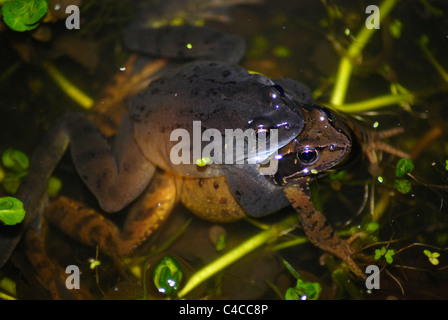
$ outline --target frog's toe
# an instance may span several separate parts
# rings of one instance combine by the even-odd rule
[[[355,239],[349,238],[351,239],[344,240],[340,239],[340,246],[338,251],[333,253],[335,254],[334,255],[340,258],[349,268],[354,274],[362,279],[365,279],[366,277],[365,273],[363,273],[359,266],[357,262],[355,262],[354,257],[358,255],[352,246],[352,241]]]

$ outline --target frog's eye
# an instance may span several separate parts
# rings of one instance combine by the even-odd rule
[[[325,115],[329,122],[332,122],[334,119],[332,114],[330,110],[324,107],[320,107],[320,111]]]
[[[298,159],[299,160],[304,164],[309,165],[315,162],[318,158],[318,153],[316,149],[307,147],[299,150],[298,150],[296,155]]]
[[[269,139],[270,135],[270,129],[260,125],[259,127],[254,130],[254,138],[258,141],[266,141]]]

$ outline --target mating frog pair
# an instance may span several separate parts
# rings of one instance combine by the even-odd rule
[[[186,59],[201,58],[168,72],[130,100],[128,112],[124,116],[112,146],[94,125],[82,114],[69,114],[55,126],[33,162],[44,172],[37,175],[43,178],[48,177],[69,144],[75,166],[81,178],[97,199],[102,209],[107,212],[118,212],[135,200],[146,190],[148,195],[140,199],[148,210],[141,212],[132,209],[122,232],[103,218],[98,217],[89,210],[76,207],[77,217],[67,214],[71,208],[54,202],[49,219],[64,228],[73,236],[111,253],[122,255],[129,254],[159,226],[179,200],[195,214],[213,221],[234,221],[246,215],[258,217],[270,214],[290,205],[298,211],[303,229],[312,243],[344,260],[357,276],[365,276],[352,258],[353,252],[349,244],[337,236],[322,214],[314,208],[310,198],[309,183],[313,176],[338,164],[349,155],[354,138],[365,135],[353,135],[349,128],[354,126],[327,109],[314,105],[306,86],[289,79],[270,79],[264,76],[250,73],[236,65],[244,53],[244,42],[238,37],[207,28],[185,26],[161,28],[154,30],[128,30],[127,44],[131,50],[157,55]],[[275,148],[267,149],[257,163],[233,164],[209,164],[199,167],[196,162],[175,164],[169,153],[176,143],[170,138],[174,129],[184,129],[193,136],[193,121],[200,121],[202,133],[209,129],[218,129],[222,134],[227,129],[251,129],[255,133],[264,132],[266,141],[274,128],[279,137]],[[260,169],[266,160],[274,158],[278,163],[277,171],[269,175],[260,175]],[[230,150],[224,144],[220,153],[223,157]],[[27,222],[33,225],[32,212],[27,212]]]

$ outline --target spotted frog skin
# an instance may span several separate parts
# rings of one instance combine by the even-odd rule
[[[114,141],[110,143],[84,114],[72,113],[67,115],[53,127],[37,150],[31,165],[30,174],[18,194],[28,209],[24,223],[17,230],[0,233],[1,265],[5,262],[23,232],[29,224],[40,225],[34,220],[44,187],[35,187],[45,182],[69,146],[77,172],[86,185],[97,199],[101,208],[106,212],[118,212],[135,200],[148,188],[154,193],[154,188],[172,190],[166,193],[166,207],[162,196],[158,193],[159,200],[154,202],[160,217],[171,210],[173,205],[178,199],[174,177],[203,178],[233,176],[232,171],[217,165],[208,165],[204,168],[198,167],[193,159],[192,163],[185,165],[175,165],[168,154],[173,144],[169,138],[173,130],[183,128],[193,135],[192,128],[193,121],[201,122],[201,133],[212,127],[222,132],[226,129],[239,129],[270,130],[275,128],[278,132],[278,148],[286,145],[303,130],[304,122],[301,110],[275,80],[261,75],[250,73],[235,64],[243,55],[245,48],[244,42],[241,38],[208,28],[185,26],[162,28],[151,30],[127,30],[127,44],[131,50],[152,54],[191,60],[195,60],[166,73],[129,101],[129,109],[123,117]],[[125,234],[140,233],[129,241],[135,243],[122,246],[120,253],[128,252],[151,233],[158,223],[146,225],[130,223],[131,227],[125,227]],[[290,86],[297,91],[292,94],[305,104],[309,99],[309,91],[305,86],[295,83]],[[230,221],[240,217],[231,212],[223,220]],[[274,212],[275,208],[265,208],[262,215]],[[273,149],[266,152],[267,157],[278,150]],[[161,178],[159,171],[165,172],[165,180]],[[279,79],[283,84],[293,80]],[[252,212],[257,213],[259,208],[252,208]]]
[[[313,244],[343,259],[359,277],[364,276],[352,258],[353,253],[348,243],[338,238],[321,213],[315,209],[310,199],[309,182],[311,178],[343,161],[351,151],[352,137],[349,129],[329,110],[314,105],[306,86],[289,79],[273,79],[250,73],[234,64],[242,55],[239,48],[243,47],[239,38],[204,28],[187,27],[159,29],[153,33],[133,30],[128,44],[131,48],[151,54],[160,54],[184,58],[202,58],[167,73],[130,100],[128,112],[124,116],[112,146],[94,125],[81,114],[69,114],[55,126],[43,146],[39,147],[31,168],[39,172],[32,175],[21,191],[27,207],[38,197],[26,197],[30,184],[38,179],[46,180],[69,144],[75,166],[80,177],[97,199],[102,209],[107,212],[120,211],[132,202],[142,205],[146,210],[131,210],[123,230],[119,230],[106,219],[97,217],[94,212],[80,204],[70,205],[63,198],[53,203],[47,211],[49,220],[65,229],[71,235],[90,245],[97,245],[107,252],[120,255],[129,254],[164,221],[179,200],[197,216],[213,221],[234,221],[246,215],[259,216],[270,214],[290,205],[299,213],[303,229]],[[169,151],[173,145],[169,133],[178,128],[183,128],[192,133],[192,121],[201,121],[202,131],[210,128],[223,129],[278,129],[278,150],[269,150],[269,156],[278,151],[279,160],[277,173],[271,176],[259,175],[260,164],[198,166],[194,163],[187,165],[176,165],[171,162]],[[6,252],[12,247],[2,240],[0,249]],[[33,211],[25,220],[33,226]],[[160,47],[148,46],[159,39]],[[223,55],[230,55],[229,62],[225,62]],[[225,49],[218,49],[222,43]],[[70,211],[77,211],[74,217]]]
[[[352,149],[353,141],[351,130],[344,124],[343,118],[325,108],[304,106],[304,112],[306,125],[302,133],[288,145],[280,149],[279,153],[283,156],[279,163],[279,169],[273,178],[278,184],[283,186],[285,195],[293,208],[298,212],[302,227],[310,242],[324,250],[338,257],[348,264],[352,271],[360,277],[365,276],[352,258],[354,253],[348,242],[338,237],[321,212],[315,209],[311,197],[309,184],[312,178],[342,162],[348,157]]]

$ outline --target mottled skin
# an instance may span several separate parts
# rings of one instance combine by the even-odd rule
[[[278,130],[279,138],[279,145],[283,146],[299,134],[303,127],[303,118],[300,109],[295,108],[295,104],[282,98],[276,86],[275,81],[259,75],[249,73],[240,67],[226,63],[207,61],[197,61],[186,65],[167,74],[154,82],[145,90],[131,99],[129,112],[134,128],[134,138],[145,157],[158,167],[184,176],[199,177],[223,176],[223,167],[218,165],[202,168],[196,165],[195,159],[191,158],[191,164],[179,165],[174,165],[170,158],[170,151],[179,141],[170,141],[173,130],[179,128],[186,129],[193,138],[193,121],[200,121],[202,132],[210,128],[219,130],[223,137],[226,129],[235,129],[240,128],[244,131],[249,128],[255,129],[261,125],[265,127]],[[228,150],[223,146],[222,150],[223,156]],[[204,141],[201,150],[210,142]],[[193,155],[192,144],[189,149]]]
[[[137,207],[145,209],[132,211],[122,232],[102,216],[96,216],[92,211],[81,204],[76,204],[76,210],[72,210],[73,205],[63,198],[53,203],[47,212],[49,220],[65,229],[73,237],[91,245],[98,245],[106,252],[122,254],[128,254],[163,222],[179,199],[190,211],[207,220],[220,222],[231,221],[244,217],[248,212],[241,206],[235,193],[241,193],[245,198],[253,185],[244,180],[232,190],[225,176],[208,178],[193,178],[176,176],[169,173],[157,171],[144,197],[139,201],[146,204]],[[274,193],[263,193],[263,184],[258,184],[256,191],[258,198],[262,196],[277,204],[277,210],[291,205],[298,212],[303,230],[313,244],[345,261],[358,276],[364,276],[352,258],[353,251],[348,243],[337,236],[323,215],[315,209],[310,197],[309,184],[311,178],[343,161],[350,154],[352,143],[351,133],[338,118],[336,114],[318,106],[302,105],[305,122],[304,130],[291,142],[278,151],[283,159],[279,160],[277,173],[270,177],[252,173],[251,177],[263,182],[276,190],[281,190],[284,201]],[[176,186],[180,199],[175,197]],[[257,213],[262,215],[273,212],[269,211]],[[76,217],[70,211],[76,211]],[[97,238],[92,235],[104,235]]]
[[[114,254],[129,254],[163,222],[179,200],[195,214],[213,221],[233,221],[246,215],[259,216],[270,214],[291,204],[299,213],[303,228],[312,243],[346,261],[357,275],[364,276],[351,258],[352,251],[349,245],[337,237],[321,213],[315,210],[310,198],[308,185],[311,176],[332,167],[344,159],[350,151],[352,140],[348,129],[327,110],[313,105],[308,90],[304,85],[288,79],[270,79],[264,76],[251,74],[234,64],[220,61],[200,60],[185,65],[164,75],[131,100],[129,111],[125,114],[112,146],[93,124],[80,114],[69,114],[53,129],[55,136],[62,137],[60,143],[53,147],[59,150],[52,163],[44,167],[51,171],[69,143],[75,166],[80,176],[97,199],[103,210],[109,212],[119,211],[147,190],[146,195],[138,200],[146,210],[131,212],[122,231],[106,220],[81,204],[71,205],[63,198],[53,203],[47,212],[50,220],[67,230],[72,236],[92,245],[99,245],[104,251]],[[175,166],[171,161],[169,151],[173,144],[170,140],[170,133],[178,127],[191,131],[192,120],[200,120],[204,130],[210,128],[224,129],[247,128],[256,125],[279,130],[279,154],[283,156],[279,163],[278,173],[271,177],[258,174],[258,165],[214,165],[199,168],[196,164]],[[182,40],[163,41],[163,46],[169,47],[168,54],[185,58],[210,57],[194,50],[197,46],[196,37],[201,38],[201,29],[185,31],[168,29],[166,37],[182,35]],[[239,37],[217,36],[217,32],[202,28],[205,32],[202,40],[212,52],[236,52],[228,49],[224,50],[215,49],[221,39],[227,46],[233,44],[233,48],[241,48]],[[162,35],[156,33],[167,31],[162,29],[153,34],[134,32],[129,45],[141,49]],[[317,157],[308,162],[311,150],[318,150]],[[163,53],[162,49],[151,47],[150,53]],[[193,50],[186,48],[186,43],[193,43]],[[230,60],[234,61],[240,58],[234,56]],[[270,150],[270,154],[278,150]]]
[[[348,157],[351,151],[353,142],[350,130],[346,127],[337,114],[324,108],[316,107],[305,107],[304,112],[306,125],[303,132],[292,142],[278,151],[283,157],[279,162],[279,169],[275,176],[275,181],[283,186],[284,192],[292,207],[298,212],[302,227],[310,242],[322,249],[338,257],[348,264],[352,271],[360,277],[365,277],[363,273],[352,259],[353,251],[348,242],[339,238],[322,213],[316,210],[312,202],[309,184],[312,177],[336,165]]]
[[[71,152],[79,175],[98,200],[101,207],[108,212],[120,211],[144,191],[154,173],[156,167],[184,176],[193,177],[212,177],[224,175],[224,167],[219,165],[197,166],[196,159],[191,158],[190,164],[174,164],[170,156],[170,152],[177,141],[170,141],[173,130],[181,128],[187,130],[190,136],[194,136],[193,121],[201,121],[201,132],[211,128],[218,129],[223,135],[225,129],[244,129],[261,127],[278,129],[278,143],[281,148],[301,132],[304,124],[301,111],[287,95],[279,92],[275,81],[263,76],[249,73],[241,67],[228,62],[200,60],[189,63],[162,76],[147,88],[130,100],[128,113],[124,115],[112,148],[94,125],[78,114],[66,116],[64,125],[69,136]],[[217,54],[216,59],[222,59],[221,55],[228,51],[232,62],[240,57],[241,39],[218,31],[205,28],[183,27],[181,28],[166,28],[149,31],[133,30],[128,37],[128,46],[136,49],[149,48],[149,53],[163,53],[185,57],[210,57],[210,52]],[[293,95],[308,96],[306,89],[299,86],[302,91]],[[165,40],[156,42],[162,48],[152,45],[159,38]],[[196,49],[202,42],[207,44],[200,50]],[[187,43],[192,45],[191,50],[186,47]],[[292,80],[279,79],[284,83]],[[222,155],[227,151],[223,145]],[[270,150],[268,155],[277,150]],[[204,49],[206,54],[200,55]],[[224,48],[219,50],[219,44]]]
[[[30,223],[39,227],[38,221],[34,219],[44,187],[37,189],[49,177],[67,148],[70,147],[74,164],[79,175],[96,198],[104,211],[109,212],[120,211],[158,181],[154,175],[158,173],[157,168],[186,177],[213,177],[226,175],[233,176],[230,171],[218,166],[198,167],[192,158],[192,164],[175,166],[166,152],[170,149],[170,133],[177,128],[187,129],[192,136],[191,127],[193,120],[201,121],[201,131],[211,128],[219,129],[274,128],[278,130],[278,142],[280,147],[285,145],[302,131],[304,124],[302,112],[274,81],[264,76],[250,73],[234,64],[243,55],[245,46],[241,38],[210,29],[186,26],[178,28],[162,28],[155,30],[128,30],[128,44],[131,49],[180,58],[200,58],[165,74],[131,100],[129,110],[123,117],[112,145],[82,113],[68,114],[52,128],[43,144],[38,147],[31,165],[31,173],[19,192],[28,210],[25,223],[16,230],[0,233],[1,265],[6,261],[23,232]],[[80,214],[73,218],[78,222],[68,223],[77,234],[94,219],[89,215]],[[127,223],[123,234],[149,234],[154,227],[147,227],[148,231],[142,230],[146,224]],[[291,92],[291,96],[309,99],[308,88],[299,84],[290,84],[297,92]],[[144,237],[132,237],[136,243],[119,252],[130,252]],[[175,189],[165,197],[177,200]],[[156,203],[163,202],[165,195],[158,193]],[[218,220],[235,220],[240,215]],[[56,214],[54,220],[61,221],[65,219]],[[97,231],[102,227],[92,226],[92,230]],[[292,80],[279,79],[283,84]],[[268,150],[267,156],[277,150]],[[198,192],[193,188],[190,193]]]

